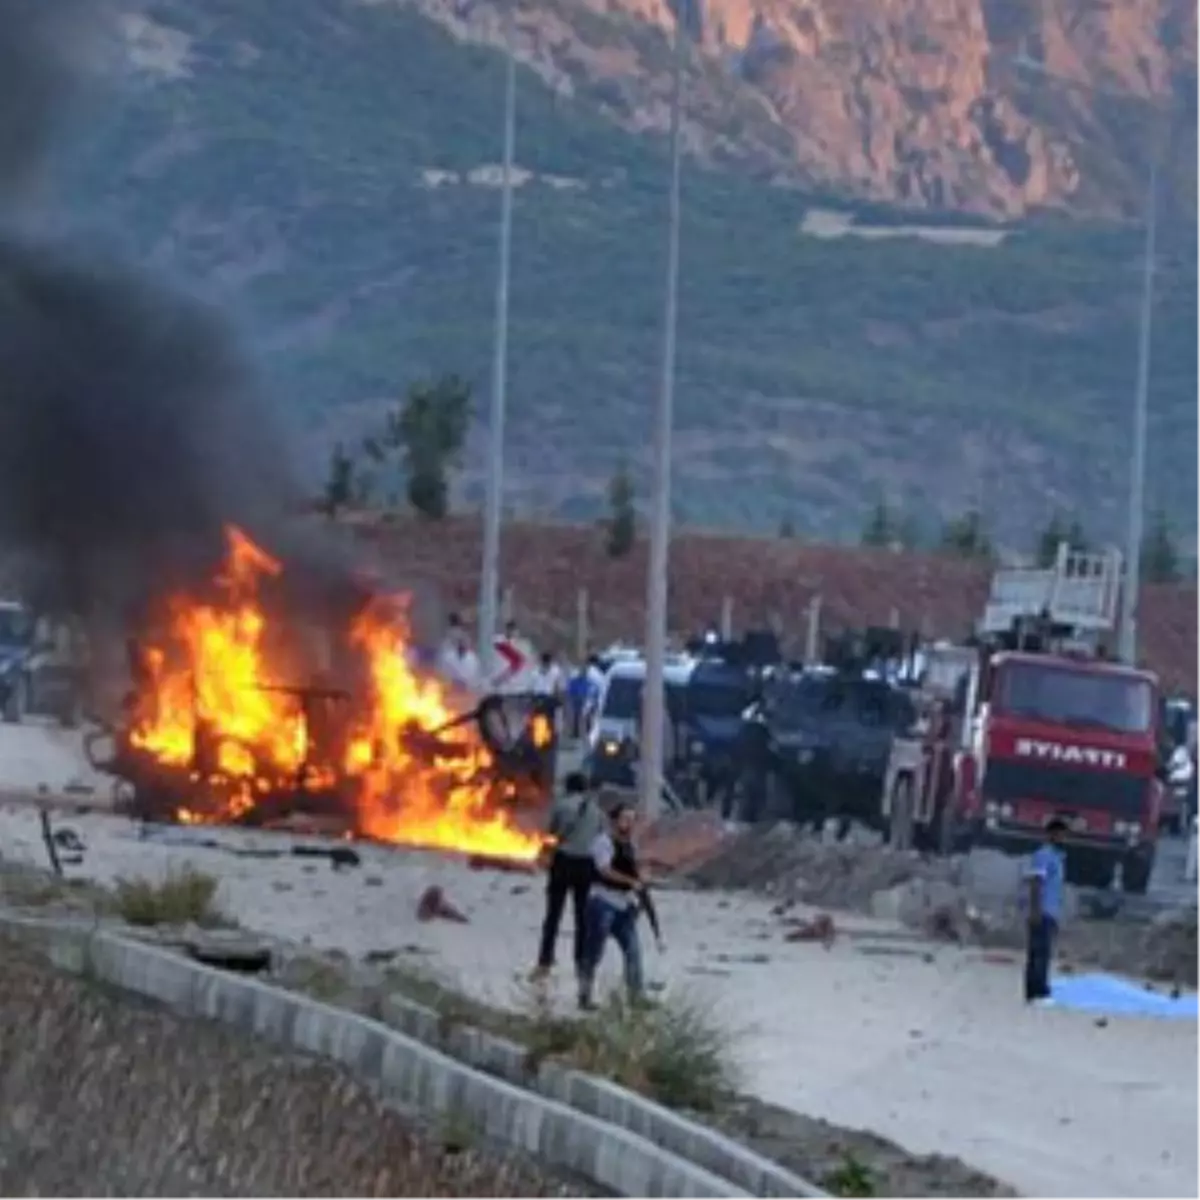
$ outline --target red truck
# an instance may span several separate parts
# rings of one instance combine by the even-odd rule
[[[948,852],[986,843],[1014,853],[1031,851],[1050,816],[1064,816],[1070,829],[1066,842],[1068,877],[1075,883],[1105,887],[1120,867],[1122,886],[1129,892],[1145,892],[1153,866],[1164,787],[1159,780],[1159,686],[1153,674],[1097,657],[1088,636],[1114,628],[1121,566],[1119,554],[1079,555],[1063,549],[1054,567],[1044,571],[1010,570],[997,572],[977,647],[931,647],[925,672],[923,726],[894,744],[884,787],[883,809],[892,837]]]

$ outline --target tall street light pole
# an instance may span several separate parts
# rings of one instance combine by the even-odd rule
[[[1149,381],[1151,364],[1158,196],[1158,168],[1156,159],[1152,163],[1146,202],[1145,235],[1136,389],[1135,394],[1129,504],[1127,522],[1126,582],[1119,642],[1119,657],[1132,665],[1137,661],[1138,612],[1140,596],[1141,561],[1144,532],[1145,486]]]
[[[515,97],[516,87],[515,38],[515,0],[509,0],[505,17],[505,90],[503,114],[503,154],[498,268],[496,288],[494,341],[488,437],[488,461],[480,585],[478,627],[479,661],[486,679],[494,674],[495,641],[498,607],[500,540],[503,497],[504,441],[506,406],[510,276],[515,140]]]
[[[1128,500],[1124,591],[1118,640],[1118,653],[1121,661],[1136,663],[1142,550],[1144,529],[1148,407],[1152,346],[1158,195],[1158,168],[1159,140],[1156,135],[1152,142],[1152,153],[1146,200],[1136,383],[1133,407],[1129,496]],[[1013,59],[1015,65],[1060,86],[1081,91],[1145,104],[1157,112],[1159,105],[1152,99],[1127,90],[1094,85],[1059,75],[1035,59],[1020,54]]]
[[[664,673],[666,653],[668,603],[668,569],[671,509],[671,467],[677,324],[681,191],[681,130],[683,75],[687,44],[687,10],[691,0],[676,0],[669,144],[670,174],[668,230],[661,373],[654,434],[653,484],[647,586],[645,647],[646,660],[639,774],[642,810],[649,818],[658,814],[662,796],[664,741],[665,697]]]

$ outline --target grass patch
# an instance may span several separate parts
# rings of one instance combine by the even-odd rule
[[[135,926],[180,925],[190,923],[210,927],[229,923],[215,903],[218,881],[214,876],[187,866],[169,869],[163,880],[157,881],[144,878],[118,879],[115,886],[115,904],[118,915],[128,923]]]
[[[611,993],[596,1012],[580,1017],[555,1012],[542,991],[531,984],[518,1011],[502,1010],[467,996],[433,976],[410,967],[393,965],[385,973],[386,984],[395,992],[438,1013],[444,1037],[452,1027],[472,1026],[511,1040],[526,1048],[531,1073],[548,1059],[607,1079],[672,1108],[705,1113],[716,1111],[737,1093],[737,1073],[732,1052],[733,1038],[706,1006],[688,997],[670,996],[660,1003],[631,1004],[620,990]]]
[[[670,996],[658,1003],[631,1003],[621,991],[613,991],[605,1000],[598,1011],[580,1019],[553,1013],[540,996],[533,999],[524,1039],[534,1060],[553,1059],[610,1080],[672,1108],[698,1112],[715,1112],[736,1094],[737,1073],[731,1052],[731,1037],[706,1006],[689,997]]]
[[[843,1154],[842,1161],[822,1178],[821,1186],[833,1196],[846,1197],[872,1197],[876,1195],[875,1177],[870,1168],[851,1152],[847,1151]]]

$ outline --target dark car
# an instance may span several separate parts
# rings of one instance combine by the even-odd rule
[[[748,667],[718,659],[700,661],[693,670],[684,691],[684,738],[679,757],[683,771],[701,800],[718,803],[725,818],[731,815],[739,775],[744,713],[754,700],[756,691],[754,674]]]
[[[816,670],[781,676],[772,681],[748,714],[744,727],[742,798],[744,819],[792,820],[820,825],[831,816],[875,825],[879,824],[879,797],[893,739],[913,726],[917,714],[910,696],[900,687],[869,675]]]

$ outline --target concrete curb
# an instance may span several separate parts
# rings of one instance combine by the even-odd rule
[[[587,1115],[647,1139],[672,1154],[697,1165],[757,1197],[823,1197],[828,1195],[809,1181],[713,1129],[689,1119],[609,1081],[550,1062],[532,1064],[526,1047],[473,1026],[449,1024],[436,1010],[394,995],[384,998],[381,1014],[388,1025],[483,1071],[567,1105]]]
[[[26,919],[0,913],[0,926],[48,949],[51,960],[61,968],[159,1002],[177,1012],[218,1021],[295,1049],[337,1061],[380,1088],[385,1099],[402,1109],[467,1118],[497,1143],[528,1152],[549,1164],[588,1179],[618,1195],[638,1197],[740,1197],[748,1191],[634,1133],[555,1100],[488,1075],[383,1024],[247,977],[220,972],[174,953],[98,929]]]

